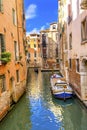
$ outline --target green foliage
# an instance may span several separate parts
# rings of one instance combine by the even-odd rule
[[[0,59],[3,63],[7,63],[11,61],[11,53],[9,52],[2,52],[1,54],[1,58]]]

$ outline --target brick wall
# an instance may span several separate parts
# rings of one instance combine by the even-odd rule
[[[80,96],[81,94],[81,85],[80,82],[81,84],[80,79],[80,75],[77,71],[76,73],[76,63],[75,59],[72,59],[72,67],[73,68],[69,69],[69,82],[77,92]]]

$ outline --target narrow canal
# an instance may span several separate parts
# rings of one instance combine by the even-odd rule
[[[0,130],[87,130],[87,111],[84,106],[80,103],[78,99],[75,98],[73,99],[68,100],[65,102],[61,100],[55,99],[52,97],[49,86],[50,86],[49,77],[50,77],[50,73],[48,72],[39,72],[38,74],[36,73],[32,70],[30,70],[29,73],[28,78],[27,91],[26,93],[21,99],[13,108],[2,121],[1,123],[0,121]]]

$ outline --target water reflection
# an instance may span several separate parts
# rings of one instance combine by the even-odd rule
[[[24,95],[21,99],[13,108],[8,114],[5,118],[5,119],[2,120],[2,122],[0,122],[0,130],[27,130],[31,129],[31,125],[30,116],[31,114],[28,108],[29,100],[28,101],[26,95]]]
[[[30,76],[32,77],[29,82],[28,87],[28,92],[30,104],[30,107],[32,114],[31,118],[32,126],[31,130],[65,130],[86,130],[85,127],[87,121],[85,121],[84,126],[82,119],[85,120],[87,116],[84,109],[80,107],[79,103],[78,105],[76,99],[75,100],[73,99],[68,100],[65,102],[62,101],[57,99],[54,99],[51,94],[49,86],[50,86],[49,78],[50,78],[51,73],[46,72],[40,73],[38,75],[35,73],[31,73],[30,71]],[[86,115],[86,116],[84,116],[84,112]],[[82,118],[83,117],[85,118]]]
[[[7,116],[0,124],[0,130],[87,130],[87,113],[84,107],[80,104],[79,100],[75,99],[72,99],[68,100],[65,102],[61,100],[56,99],[52,97],[50,89],[50,81],[49,81],[51,73],[45,72],[41,73],[40,70],[38,74],[36,73],[31,69],[30,71],[29,69],[28,82],[27,87],[27,91],[26,95],[23,96],[21,100],[17,103],[13,109]]]

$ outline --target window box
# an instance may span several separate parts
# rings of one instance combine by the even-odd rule
[[[2,64],[6,64],[11,61],[11,53],[9,52],[2,52],[1,55],[0,62],[1,60]]]

